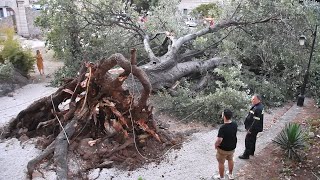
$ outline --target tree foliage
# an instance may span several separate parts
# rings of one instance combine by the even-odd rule
[[[304,59],[308,60],[309,50],[300,47],[297,39],[305,29],[313,28],[316,22],[318,15],[317,10],[320,6],[311,2],[307,2],[303,5],[299,4],[298,1],[288,0],[283,1],[249,1],[244,1],[239,9],[240,13],[237,15],[248,20],[258,15],[277,14],[277,21],[261,25],[249,26],[237,29],[224,41],[222,47],[225,54],[234,57],[240,61],[248,71],[244,71],[251,80],[253,86],[248,85],[252,91],[260,91],[268,101],[280,102],[287,98],[297,97],[307,63]],[[266,89],[259,88],[259,86]],[[267,92],[268,89],[272,91]]]
[[[247,85],[236,91],[249,94],[260,93],[264,98],[267,105],[279,105],[287,99],[296,97],[299,91],[306,66],[305,60],[309,53],[307,49],[301,49],[297,42],[297,38],[305,29],[314,27],[318,20],[319,5],[312,1],[306,1],[303,5],[295,0],[268,0],[264,1],[254,0],[236,0],[224,2],[223,6],[203,5],[194,10],[209,15],[213,12],[218,12],[212,27],[207,25],[200,25],[192,29],[185,26],[182,15],[177,8],[178,0],[160,0],[154,5],[149,5],[148,9],[149,13],[145,20],[141,21],[141,12],[135,8],[138,4],[145,9],[142,4],[146,1],[81,0],[77,1],[47,0],[48,7],[38,22],[43,27],[50,29],[48,33],[48,44],[54,49],[58,56],[68,62],[65,70],[72,69],[81,61],[86,60],[94,61],[111,54],[117,52],[127,55],[131,47],[136,47],[138,51],[138,63],[148,74],[154,88],[170,87],[178,80],[183,77],[187,77],[194,81],[189,84],[195,85],[199,78],[189,78],[197,76],[201,78],[209,74],[213,82],[208,84],[212,94],[219,92],[216,88],[217,73],[210,74],[212,68],[216,68],[217,64],[225,58],[231,59],[238,64],[242,64],[241,69],[242,81]],[[312,88],[319,83],[313,78],[317,76],[315,69],[317,61],[312,61]],[[69,73],[61,72],[60,75],[72,75],[76,71]],[[187,91],[194,88],[185,87]],[[210,64],[211,66],[203,67]]]
[[[14,30],[10,28],[5,28],[0,30],[0,34],[3,34],[4,39],[0,43],[0,76],[2,76],[2,78],[11,78],[13,70],[13,66],[21,75],[27,77],[29,73],[33,70],[35,61],[35,59],[29,49],[23,49],[19,43],[18,40],[14,39]]]
[[[159,0],[132,0],[130,3],[131,7],[133,5],[135,10],[140,13],[145,13],[152,7],[157,5],[158,1]]]
[[[84,53],[82,46],[80,42],[81,38],[85,34],[81,34],[81,29],[85,27],[85,25],[76,14],[78,10],[78,8],[75,3],[77,1],[69,0],[66,1],[62,0],[51,0],[47,1],[39,1],[47,8],[42,11],[42,15],[36,21],[37,25],[41,27],[47,31],[47,46],[52,49],[53,49],[57,57],[63,59],[67,67],[74,73],[79,68],[81,63],[83,59]]]
[[[204,122],[215,123],[221,123],[221,113],[225,107],[234,110],[234,120],[240,122],[244,116],[249,105],[249,96],[244,90],[247,85],[242,81],[241,70],[241,65],[239,64],[235,66],[225,67],[216,69],[211,73],[220,80],[210,81],[214,83],[209,86],[203,91],[196,94],[192,89],[192,81],[187,81],[178,87],[177,94],[173,96],[165,92],[159,92],[158,97],[154,99],[158,105],[160,105],[159,111],[169,112],[174,114],[182,120],[187,122],[196,119]]]
[[[220,16],[221,12],[221,7],[220,7],[215,3],[211,3],[207,4],[203,4],[196,7],[196,8],[192,10],[192,14],[197,15],[201,15],[201,17],[207,17],[218,18]]]

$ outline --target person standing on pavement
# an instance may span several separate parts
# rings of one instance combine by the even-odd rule
[[[257,94],[256,94],[251,97],[252,106],[244,122],[247,133],[245,139],[245,149],[244,153],[238,158],[243,159],[248,159],[251,154],[253,157],[255,150],[257,134],[263,131],[263,120],[264,108],[261,102],[261,96]]]
[[[228,162],[228,168],[229,172],[227,173],[229,179],[234,179],[233,174],[233,169],[234,165],[233,156],[236,146],[237,142],[237,135],[236,137],[238,125],[234,122],[231,119],[233,114],[231,110],[227,109],[225,109],[222,114],[222,117],[224,121],[224,123],[219,129],[217,139],[215,143],[215,147],[217,151],[216,156],[219,166],[219,175],[214,176],[214,179],[224,179],[224,164],[226,159]]]
[[[39,71],[40,75],[44,75],[44,68],[42,54],[41,56],[40,50],[36,50],[36,55],[37,67]]]

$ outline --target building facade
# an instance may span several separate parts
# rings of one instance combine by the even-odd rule
[[[182,12],[183,12],[184,15],[188,15],[193,9],[202,4],[217,3],[221,4],[222,2],[223,4],[223,0],[181,0],[180,4],[178,5],[178,9]]]
[[[12,9],[8,7],[0,7],[0,18],[3,18],[14,15],[14,13],[13,9]]]
[[[8,18],[12,18],[14,28],[15,28],[18,34],[25,37],[29,37],[30,36],[28,26],[26,15],[26,11],[25,8],[30,6],[29,0],[0,0],[0,15],[1,21],[4,21],[0,24],[4,24],[5,22],[9,22],[8,19]]]

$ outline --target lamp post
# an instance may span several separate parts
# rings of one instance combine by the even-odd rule
[[[306,85],[308,81],[309,75],[310,64],[311,62],[314,49],[315,42],[317,33],[317,29],[318,25],[317,26],[316,24],[315,29],[312,33],[313,40],[312,43],[309,59],[307,68],[304,76],[303,83],[301,87],[301,90],[297,100],[297,106],[303,106],[305,97],[305,93]],[[302,35],[301,37],[300,35],[299,41],[300,45],[304,45],[305,39],[306,39],[304,35]]]

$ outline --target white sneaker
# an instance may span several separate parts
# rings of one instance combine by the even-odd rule
[[[234,180],[234,178],[233,174],[229,174],[229,172],[227,175],[229,179],[230,180]]]
[[[221,178],[220,175],[215,175],[211,178],[214,180],[225,180],[225,178]]]
[[[226,171],[226,173],[228,177],[229,180],[234,180],[235,179],[233,174],[229,174],[229,171]]]

